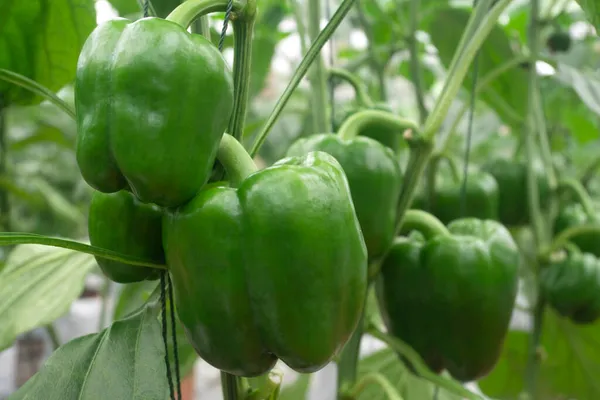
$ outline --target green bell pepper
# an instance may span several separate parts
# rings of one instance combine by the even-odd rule
[[[299,139],[289,147],[287,155],[292,156],[304,155],[312,151],[322,151],[331,155],[341,164],[349,183],[353,201],[365,241],[370,259],[380,256],[387,250],[394,237],[396,220],[396,210],[403,179],[402,171],[394,153],[388,148],[372,139],[364,137],[345,138],[331,134],[322,134]]]
[[[347,180],[339,163],[331,156],[322,152],[312,152],[305,156],[285,158],[267,169],[249,174],[239,173],[241,164],[250,172],[255,168],[240,144],[229,135],[225,135],[218,158],[225,168],[232,184],[238,187],[215,187],[203,189],[187,204],[167,214],[164,219],[163,241],[172,278],[178,315],[188,338],[202,359],[217,368],[237,376],[257,376],[269,370],[279,358],[296,371],[313,372],[325,366],[343,346],[357,326],[364,304],[367,286],[367,252],[351,198]],[[228,159],[227,150],[234,148],[238,156]]]
[[[591,254],[575,251],[552,263],[540,272],[540,282],[543,295],[553,309],[576,324],[591,324],[600,317],[600,260]]]
[[[506,228],[494,221],[469,218],[456,220],[448,226],[448,230],[435,218],[422,211],[411,210],[406,214],[403,231],[419,228],[425,236],[424,241],[415,236],[397,238],[383,264],[377,290],[381,312],[390,333],[411,345],[421,356],[429,367],[437,373],[445,369],[456,379],[463,382],[478,379],[491,371],[499,357],[508,328],[517,291],[519,256],[517,246]]]
[[[600,213],[597,209],[586,210],[581,203],[574,203],[568,205],[561,209],[554,223],[554,233],[559,234],[570,228],[586,224],[598,224],[600,221]],[[600,234],[596,232],[590,232],[588,233],[583,233],[572,238],[571,241],[583,252],[592,254],[600,258]]]
[[[168,207],[180,205],[191,199],[207,180],[211,172],[220,139],[226,129],[233,107],[233,81],[231,72],[219,51],[204,37],[188,33],[183,27],[173,22],[155,18],[144,18],[134,22],[124,19],[115,19],[99,25],[85,42],[78,61],[75,91],[78,136],[76,154],[78,164],[85,181],[100,192],[111,193],[129,187],[141,201]]]
[[[160,264],[165,264],[165,256],[162,244],[162,213],[159,207],[149,204],[143,204],[127,191],[120,191],[116,193],[107,194],[99,192],[94,192],[89,210],[88,225],[90,244],[128,255],[150,260]],[[160,270],[144,267],[134,266],[102,258],[96,256],[96,261],[105,275],[110,279],[119,283],[128,283],[158,279],[160,275]]]
[[[499,207],[498,214],[500,222],[507,226],[515,226],[526,225],[530,221],[527,188],[527,165],[525,161],[518,161],[506,159],[496,159],[484,164],[481,168],[492,175],[497,180],[499,191]],[[538,185],[538,190],[540,202],[540,206],[544,211],[548,206],[548,202],[550,195],[550,190],[547,178],[541,165],[536,162],[534,171]]]

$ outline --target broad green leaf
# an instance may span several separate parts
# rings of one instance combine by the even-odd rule
[[[545,399],[557,398],[590,399],[600,398],[600,383],[597,378],[600,371],[600,322],[585,326],[579,326],[555,314],[552,310],[548,310],[545,315],[541,345],[541,360],[538,385],[539,389],[538,398]],[[509,332],[500,361],[489,376],[480,381],[480,386],[484,393],[499,399],[514,399],[517,394],[523,390],[523,376],[526,366],[529,335],[523,332]]]
[[[113,318],[117,320],[126,316],[142,308],[147,302],[156,302],[159,298],[159,285],[157,281],[144,281],[125,285],[119,295],[115,309]],[[176,336],[180,369],[182,377],[186,376],[191,372],[198,357],[194,349],[187,339],[182,325],[176,316]],[[171,338],[171,328],[169,328],[169,334],[168,349],[172,362],[173,350],[173,344]],[[167,303],[167,313],[170,313],[170,305]],[[171,323],[169,317],[169,324]]]
[[[573,88],[583,103],[592,111],[597,115],[600,115],[600,75],[596,72],[581,71],[573,67],[560,62],[557,66],[557,72],[554,76],[558,81]]]
[[[94,0],[5,0],[0,5],[0,68],[11,70],[37,82],[52,91],[56,91],[74,79],[79,52],[88,35],[96,27],[94,4]],[[0,92],[5,92],[10,104],[24,104],[30,102],[34,96],[29,92],[13,85],[2,82],[0,86]]]
[[[517,67],[507,71],[500,75],[481,92],[478,97],[492,107],[502,120],[509,124],[520,123],[526,114],[527,98],[527,70]],[[429,31],[432,42],[438,50],[440,59],[445,66],[449,66],[457,46],[471,14],[465,10],[450,8],[437,11],[429,26]],[[478,60],[478,76],[483,79],[488,73],[516,56],[504,31],[500,26],[495,26],[490,33],[480,50]],[[472,87],[473,73],[468,73],[463,84],[466,90]]]
[[[576,0],[585,13],[589,21],[594,25],[596,29],[600,31],[600,0]]]
[[[84,214],[60,192],[46,181],[40,178],[30,178],[33,185],[45,200],[49,208],[58,216],[77,225],[83,223],[85,219]]]
[[[80,337],[60,347],[47,361],[40,371],[35,375],[20,389],[9,398],[10,400],[29,399],[61,400],[68,399],[92,400],[105,399],[162,400],[168,398],[168,390],[160,323],[158,317],[158,307],[152,305],[125,319],[117,321],[100,333]]]
[[[358,380],[369,374],[379,374],[389,381],[403,398],[408,400],[413,399],[433,399],[434,393],[436,389],[434,385],[410,373],[395,353],[391,350],[386,348],[360,360],[358,371]],[[381,387],[374,384],[370,384],[360,394],[356,400],[381,400],[386,399],[385,394]],[[441,388],[437,396],[437,400],[459,400],[460,397],[449,393]]]
[[[84,287],[84,278],[96,265],[95,261],[92,256],[64,249],[31,245],[20,245],[13,250],[0,274],[0,343],[0,350],[7,348],[11,345],[17,336],[34,328],[47,325],[65,313],[71,304],[81,293]]]

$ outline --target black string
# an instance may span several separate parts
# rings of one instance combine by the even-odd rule
[[[478,50],[473,62],[473,69],[472,84],[470,96],[469,117],[468,122],[466,144],[464,159],[463,178],[460,195],[461,201],[461,216],[465,215],[467,207],[466,200],[466,195],[468,176],[468,171],[472,138],[472,134],[475,108],[476,89],[479,67],[479,52]],[[477,0],[474,0],[473,7],[477,6]]]
[[[233,6],[233,0],[229,0],[227,8],[225,14],[222,31],[221,30],[221,35],[219,40],[218,47],[219,51],[223,51],[224,42],[226,35],[227,30]]]
[[[161,273],[160,280],[160,301],[161,305],[162,335],[165,351],[165,359],[167,379],[169,385],[170,399],[175,400],[175,397],[173,383],[170,365],[168,353],[168,340],[167,323],[166,296],[166,279],[167,271]]]
[[[143,17],[145,18],[149,16],[149,0],[144,0],[143,5]]]
[[[175,372],[177,387],[178,399],[181,400],[182,399],[181,388],[181,381],[179,363],[178,348],[177,343],[176,330],[175,309],[173,297],[173,291],[172,282],[168,273],[166,273],[167,277],[168,300],[170,307],[170,314],[172,335],[172,339],[174,350],[174,354]]]

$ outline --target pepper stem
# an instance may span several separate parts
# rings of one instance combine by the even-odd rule
[[[176,23],[187,29],[192,22],[197,18],[214,12],[222,12],[226,11],[229,1],[230,0],[187,0],[174,9],[165,19]],[[232,11],[237,14],[246,6],[246,1],[234,0]]]
[[[329,74],[331,78],[337,78],[345,81],[350,84],[353,88],[355,92],[356,99],[360,105],[370,109],[374,106],[374,102],[369,95],[366,88],[364,84],[360,79],[360,78],[345,69],[332,67],[328,70]]]
[[[581,183],[573,179],[563,179],[559,181],[557,188],[559,190],[570,190],[577,198],[577,199],[582,206],[585,212],[589,217],[593,217],[595,214],[595,212],[592,200],[584,188]]]
[[[244,148],[241,143],[237,141],[234,137],[226,133],[222,137],[217,154],[217,158],[225,169],[231,186],[236,187],[251,174],[258,170],[254,162]]]
[[[441,235],[446,236],[450,235],[449,230],[445,227],[443,223],[434,216],[424,211],[418,210],[407,210],[404,216],[402,225],[401,234],[405,234],[415,230],[418,231],[424,235],[426,239],[430,239],[436,236]]]
[[[410,129],[418,131],[418,125],[414,122],[410,120],[398,117],[391,113],[377,110],[364,110],[356,113],[344,121],[344,122],[339,129],[338,134],[340,137],[347,140],[356,137],[363,128],[374,122],[387,125],[389,128],[398,130],[398,134],[402,134],[405,130]]]

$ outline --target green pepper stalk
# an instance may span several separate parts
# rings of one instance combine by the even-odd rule
[[[229,132],[236,138],[241,138],[243,132],[247,110],[250,81],[252,45],[252,38],[256,14],[256,0],[250,0],[242,1],[237,0],[233,2],[232,16],[234,33],[234,64],[233,68],[234,88],[234,106],[229,125]],[[180,5],[168,15],[166,19],[177,23],[186,28],[197,18],[213,12],[222,12],[227,10],[229,0],[188,0]]]
[[[313,132],[326,132],[331,126],[331,118],[327,104],[327,82],[325,68],[322,55],[320,51],[313,63],[309,76],[311,87],[312,117]],[[308,33],[310,41],[315,41],[319,34],[321,15],[321,4],[320,0],[308,0]]]
[[[232,187],[236,187],[250,174],[257,171],[258,169],[252,159],[245,150],[243,146],[232,136],[226,133],[225,133],[221,141],[217,154],[217,158],[224,167]]]
[[[560,190],[569,190],[573,194],[574,194],[586,213],[589,217],[593,217],[595,213],[592,200],[588,194],[585,190],[581,183],[573,179],[563,179],[558,182],[557,189]]]
[[[376,105],[368,93],[366,87],[359,77],[350,72],[346,70],[341,68],[337,68],[333,67],[328,70],[329,74],[331,78],[338,78],[345,81],[351,85],[355,93],[356,99],[360,106],[367,108],[372,108]]]
[[[401,132],[403,132],[408,129],[413,130],[418,130],[418,125],[410,120],[395,116],[394,114],[388,112],[376,110],[364,110],[356,113],[344,121],[338,131],[338,135],[342,138],[347,140],[356,137],[364,127],[374,122],[381,124],[387,124],[392,129],[396,129]]]

